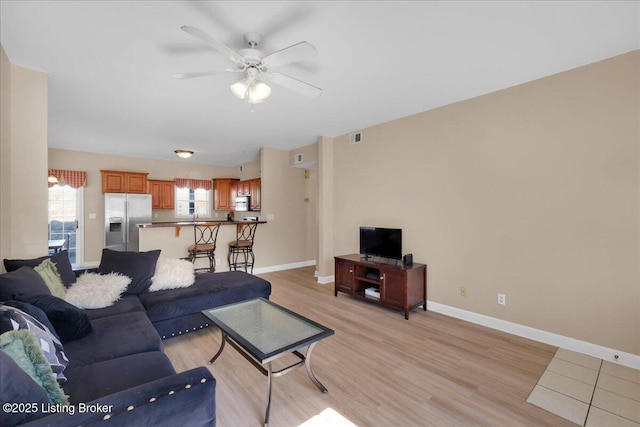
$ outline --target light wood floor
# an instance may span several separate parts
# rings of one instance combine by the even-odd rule
[[[303,368],[274,380],[270,426],[350,426],[348,422],[361,426],[568,426],[575,424],[525,402],[555,352],[556,348],[435,313],[415,309],[407,322],[402,314],[340,294],[334,298],[333,284],[321,285],[315,283],[312,267],[260,275],[272,283],[271,300],[335,330],[335,335],[320,342],[314,350],[312,366],[316,375],[330,392],[323,395],[308,378]],[[263,421],[266,399],[266,378],[228,345],[218,360],[209,368],[217,381],[216,396],[218,427],[260,426]],[[209,328],[165,341],[165,350],[178,371],[205,365],[220,344],[220,331],[216,328]],[[344,423],[330,422],[331,415]]]

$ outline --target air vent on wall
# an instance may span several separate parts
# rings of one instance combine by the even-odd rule
[[[303,154],[301,153],[297,153],[299,154],[295,154],[294,163],[295,164],[299,164],[303,162]]]
[[[362,133],[360,132],[356,132],[358,133],[349,134],[349,144],[357,144],[362,142]]]

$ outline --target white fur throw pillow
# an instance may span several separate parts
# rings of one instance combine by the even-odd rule
[[[101,275],[96,273],[83,273],[77,280],[67,291],[64,299],[68,302],[80,308],[91,309],[95,309],[110,306],[120,299],[121,294],[125,291],[131,282],[131,278],[117,273],[113,273]]]
[[[195,282],[194,266],[190,261],[179,259],[167,259],[159,258],[156,267],[155,273],[152,279],[152,284],[147,290],[151,292],[168,289],[182,288],[190,286]]]

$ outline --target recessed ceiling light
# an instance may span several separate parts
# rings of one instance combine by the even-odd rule
[[[187,158],[191,157],[194,153],[193,151],[189,150],[176,150],[174,151],[177,156],[181,158]]]

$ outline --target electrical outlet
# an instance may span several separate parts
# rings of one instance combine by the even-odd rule
[[[467,291],[466,287],[460,287],[460,295],[464,297],[468,296],[467,295]]]
[[[498,294],[497,303],[500,305],[506,305],[506,295],[501,293]]]

